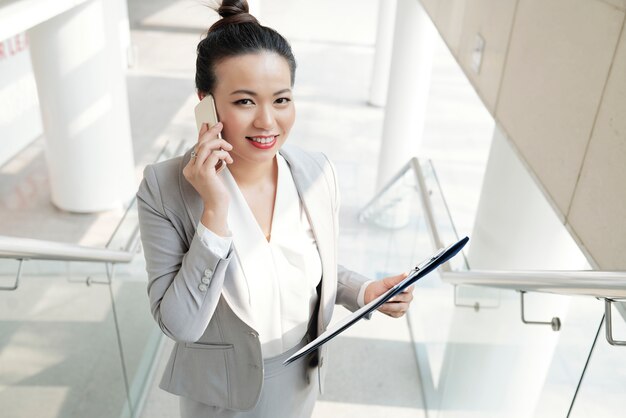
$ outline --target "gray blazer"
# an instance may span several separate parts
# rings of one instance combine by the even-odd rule
[[[204,246],[195,231],[203,210],[203,203],[195,190],[181,174],[190,157],[190,149],[185,155],[146,167],[138,193],[139,223],[148,276],[148,291],[152,314],[163,332],[176,342],[159,387],[166,391],[210,405],[242,411],[252,409],[258,401],[263,381],[263,362],[259,338],[247,313],[246,299],[231,286],[223,285],[240,272],[231,261],[233,254],[233,245],[225,258],[221,258]],[[357,298],[361,285],[368,279],[337,264],[338,228],[338,189],[333,166],[323,154],[306,152],[294,146],[286,145],[279,151],[287,162],[315,236],[322,264],[322,277],[316,331],[318,335],[325,330],[330,321],[335,302],[353,311],[358,309]],[[311,363],[320,375],[320,391],[325,371],[326,346],[320,349]]]

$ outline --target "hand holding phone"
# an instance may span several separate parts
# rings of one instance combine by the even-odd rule
[[[209,94],[204,97],[195,107],[195,118],[198,132],[200,133],[203,124],[206,123],[209,129],[218,123],[217,113],[215,103],[213,96]],[[215,167],[217,173],[219,173],[226,165],[224,161],[220,159]],[[218,133],[218,138],[222,139],[221,133]],[[219,151],[224,151],[221,147]]]
[[[223,236],[228,235],[227,220],[229,201],[229,193],[223,181],[217,176],[218,171],[233,161],[229,153],[234,147],[219,135],[222,128],[216,117],[215,105],[211,96],[206,96],[196,107],[196,120],[199,131],[198,136],[198,142],[194,147],[189,160],[183,169],[183,175],[198,193],[204,205],[201,221],[204,226],[218,235]]]

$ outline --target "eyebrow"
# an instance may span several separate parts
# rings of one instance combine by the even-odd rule
[[[231,92],[231,95],[240,94],[247,94],[253,96],[257,96],[258,94],[253,91],[249,90],[242,89]],[[274,93],[274,96],[286,93],[291,92],[291,89],[287,88],[281,90]]]

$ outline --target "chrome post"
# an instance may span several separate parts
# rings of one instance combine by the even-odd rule
[[[561,326],[561,320],[557,317],[553,317],[551,321],[547,322],[539,321],[529,321],[525,319],[524,302],[524,295],[527,291],[519,291],[520,293],[521,315],[521,319],[524,324],[539,325],[551,325],[552,331],[559,331]]]
[[[605,298],[605,315],[606,321],[605,326],[606,338],[609,344],[616,346],[626,346],[626,341],[622,340],[614,340],[612,333],[612,321],[611,306],[614,300]]]

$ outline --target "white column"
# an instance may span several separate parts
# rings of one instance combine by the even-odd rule
[[[397,0],[396,18],[389,84],[378,168],[377,185],[378,190],[413,156],[417,155],[421,143],[432,68],[435,36],[434,26],[418,0]]]
[[[46,141],[46,153],[50,179],[52,203],[61,209],[76,212],[93,212],[119,207],[130,198],[136,189],[132,146],[125,77],[122,69],[118,28],[119,14],[109,1],[93,0],[72,9],[29,30],[33,68],[36,79]]]
[[[121,58],[120,62],[123,70],[126,70],[135,59],[131,46],[130,25],[129,20],[127,0],[105,0],[107,4],[107,14],[111,14],[107,21],[115,23],[106,29],[113,31],[112,35],[118,37],[120,57]]]
[[[396,4],[396,0],[379,0],[379,6],[376,45],[373,65],[373,69],[370,90],[369,103],[375,106],[384,106],[386,102],[393,45],[393,38]]]

